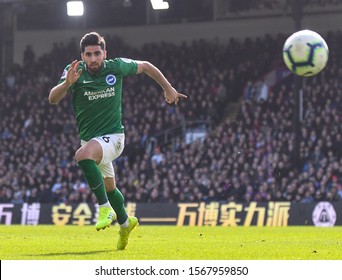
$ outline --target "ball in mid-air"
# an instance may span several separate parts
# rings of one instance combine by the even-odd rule
[[[317,33],[313,31],[309,30],[301,30],[291,35],[285,42],[283,48],[283,58],[286,65],[291,71],[297,75],[305,77],[313,76],[317,74],[324,69],[328,61],[329,51],[328,47],[324,39]]]

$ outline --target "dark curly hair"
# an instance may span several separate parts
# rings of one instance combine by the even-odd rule
[[[82,38],[80,42],[80,49],[82,53],[84,52],[86,47],[89,46],[93,46],[97,45],[101,47],[102,50],[105,50],[106,46],[106,43],[103,37],[101,36],[96,32],[91,32],[86,34],[85,34]]]

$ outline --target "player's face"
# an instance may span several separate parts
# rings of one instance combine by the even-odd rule
[[[106,51],[102,50],[100,46],[87,46],[84,51],[85,52],[81,53],[82,60],[86,63],[89,72],[95,73],[99,72],[103,64],[103,62],[106,57]]]

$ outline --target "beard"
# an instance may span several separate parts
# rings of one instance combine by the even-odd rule
[[[102,66],[102,62],[101,64],[95,63],[87,65],[88,71],[92,73],[98,73],[100,70]]]

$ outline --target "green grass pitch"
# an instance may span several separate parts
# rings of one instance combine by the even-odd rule
[[[130,242],[125,251],[116,251],[116,246],[118,226],[114,225],[106,230],[97,232],[93,226],[15,226],[8,226],[0,225],[0,260],[7,260],[342,260],[342,227],[321,228],[308,226],[298,227],[198,227],[154,226],[140,226],[132,232]]]

